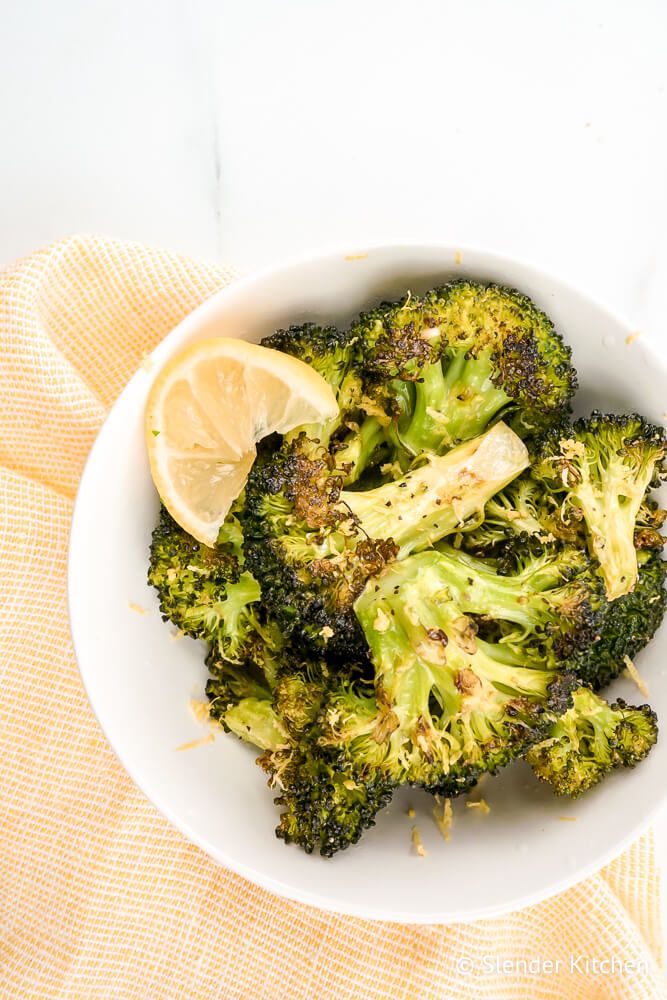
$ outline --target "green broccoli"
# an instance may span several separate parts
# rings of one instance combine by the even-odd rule
[[[644,551],[638,552],[638,576],[633,590],[606,605],[602,616],[598,623],[596,641],[580,656],[576,670],[582,680],[596,690],[606,686],[624,669],[625,657],[632,659],[648,644],[662,622],[667,606],[667,592],[664,587],[667,576],[667,564],[656,551]]]
[[[262,343],[306,361],[331,384],[340,410],[334,419],[263,439],[245,490],[222,527],[214,549],[200,544],[177,525],[163,507],[152,541],[148,581],[157,588],[162,614],[190,636],[207,641],[209,713],[224,729],[257,748],[280,812],[277,837],[328,857],[358,841],[400,785],[411,784],[451,797],[467,790],[480,778],[523,756],[558,793],[577,795],[618,766],[632,766],[646,755],[657,738],[656,718],[648,706],[609,705],[596,694],[649,640],[665,615],[667,564],[660,559],[665,513],[648,493],[666,473],[666,433],[636,416],[593,416],[572,425],[564,420],[577,381],[568,350],[545,315],[526,297],[510,289],[465,280],[364,313],[348,332],[310,323],[278,331]]]
[[[311,455],[316,455],[324,447],[334,456],[337,469],[345,485],[355,483],[369,465],[387,459],[389,455],[384,428],[376,413],[370,413],[364,408],[372,405],[364,396],[355,339],[349,332],[342,332],[333,327],[323,327],[310,323],[292,327],[280,330],[262,341],[263,345],[292,355],[307,363],[326,379],[334,391],[339,405],[339,416],[323,425],[306,425],[296,428],[284,437],[288,443],[301,437],[302,446],[309,446]]]
[[[516,564],[526,552],[538,553],[544,549],[557,544],[586,547],[583,527],[578,517],[564,520],[557,500],[527,471],[488,501],[478,523],[473,521],[457,538],[457,543],[463,550],[482,558],[493,560],[501,572],[512,572]]]
[[[266,753],[260,758],[260,763],[270,776],[270,782],[280,791],[275,803],[282,809],[276,835],[287,843],[298,844],[308,853],[316,851],[326,858],[358,842],[365,831],[374,825],[377,813],[390,802],[394,789],[393,783],[377,773],[362,778],[350,772],[343,761],[338,761],[338,756],[303,740],[297,747]]]
[[[316,851],[327,858],[357,842],[366,829],[373,825],[378,811],[390,802],[394,785],[379,775],[359,776],[339,752],[319,745],[317,723],[320,706],[325,696],[326,686],[334,680],[324,679],[322,669],[315,671],[317,678],[291,665],[280,676],[272,690],[251,689],[250,683],[240,678],[234,693],[244,694],[239,700],[228,702],[222,711],[219,696],[211,704],[211,714],[220,720],[224,727],[245,741],[264,751],[257,761],[269,777],[269,784],[278,794],[275,801],[281,811],[276,835],[287,843],[296,843],[308,853]],[[208,686],[209,697],[217,695],[221,685],[212,679]],[[225,685],[225,697],[230,693]]]
[[[656,715],[647,704],[639,707],[628,706],[621,698],[611,705],[587,688],[582,687],[573,693],[573,705],[552,726],[548,738],[529,749],[527,759],[538,778],[549,783],[557,794],[576,797],[599,782],[613,769],[621,767],[631,768],[645,758],[657,740],[658,732]]]
[[[157,589],[163,619],[170,621],[186,634],[213,644],[224,658],[233,662],[240,662],[252,655],[254,649],[262,650],[279,641],[278,629],[266,622],[259,607],[261,592],[259,584],[245,567],[241,548],[242,534],[236,514],[232,513],[221,529],[218,544],[213,549],[194,539],[176,523],[163,506],[152,538],[148,582]]]
[[[576,374],[571,363],[571,354],[549,320],[527,297],[509,288],[464,280],[450,283],[421,297],[409,295],[397,303],[386,303],[359,318],[350,330],[361,346],[368,394],[384,399],[394,420],[394,439],[412,456],[424,451],[443,453],[455,444],[481,434],[500,415],[523,437],[543,429],[567,410],[576,386]]]
[[[527,635],[538,626],[531,621],[520,649],[478,638],[476,620],[463,612],[458,586],[452,586],[452,576],[438,553],[423,553],[394,563],[367,585],[354,607],[368,643],[375,670],[374,688],[363,682],[339,686],[331,692],[324,711],[323,742],[344,752],[349,763],[360,774],[379,774],[396,784],[415,783],[450,797],[468,789],[484,771],[494,773],[544,737],[551,721],[569,707],[569,693],[577,682],[567,671],[527,664],[544,662],[539,639]],[[536,622],[541,620],[542,609],[534,611]],[[506,611],[514,615],[511,598]]]
[[[534,556],[528,552],[514,573],[501,575],[488,563],[441,542],[437,552],[424,552],[413,557],[411,564],[416,575],[430,572],[465,615],[484,616],[483,625],[490,621],[498,629],[504,644],[520,653],[528,635],[532,647],[536,641],[543,647],[544,665],[554,666],[574,655],[578,658],[586,654],[598,634],[599,626],[607,606],[599,577],[586,553],[572,548],[551,549]]]
[[[585,523],[591,552],[599,561],[609,600],[614,600],[632,591],[638,577],[637,552],[634,540],[639,516],[645,503],[647,491],[666,475],[667,438],[663,429],[650,424],[638,415],[616,416],[595,411],[590,418],[577,421],[573,427],[562,426],[548,433],[542,443],[537,463],[532,467],[532,473],[559,502],[562,519],[581,518]]]
[[[308,456],[300,438],[279,450],[264,454],[255,464],[248,481],[243,519],[247,567],[260,582],[266,609],[288,636],[300,636],[317,649],[326,649],[331,657],[353,659],[363,655],[365,644],[351,606],[368,579],[397,557],[402,558],[413,550],[430,546],[483,508],[486,501],[527,466],[528,456],[524,444],[501,422],[483,436],[459,446],[444,456],[431,458],[396,481],[366,491],[341,490],[341,481],[326,452],[318,460]]]

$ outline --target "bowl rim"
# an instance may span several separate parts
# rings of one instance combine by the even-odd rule
[[[197,832],[183,816],[177,814],[162,794],[154,794],[149,783],[140,778],[133,763],[112,741],[102,718],[102,706],[96,704],[88,683],[73,609],[75,605],[76,552],[79,544],[81,514],[92,460],[121,400],[141,375],[140,367],[123,387],[106,414],[85,461],[75,496],[68,537],[67,570],[67,611],[76,662],[89,705],[114,755],[135,785],[164,818],[215,862],[277,896],[328,912],[391,924],[432,925],[473,922],[520,911],[563,892],[601,870],[644,834],[663,807],[663,800],[657,797],[653,806],[635,823],[630,832],[588,864],[576,868],[569,874],[545,883],[541,888],[503,903],[478,908],[472,916],[469,912],[446,911],[440,920],[431,913],[422,915],[397,909],[391,913],[375,910],[372,905],[346,903],[343,910],[339,901],[316,892],[286,883],[238,860]],[[486,258],[490,263],[522,268],[556,288],[560,286],[577,295],[630,333],[633,327],[626,316],[555,272],[514,255],[470,244],[457,244],[431,239],[404,239],[395,241],[337,243],[286,257],[240,275],[199,304],[166,334],[147,356],[151,363],[161,363],[164,355],[169,353],[174,342],[191,334],[224,297],[238,294],[269,277],[276,278],[282,273],[337,257],[355,257],[350,266],[358,265],[373,252],[435,250],[442,252],[444,261],[461,254],[461,261],[455,263],[465,277],[465,254]],[[641,342],[659,370],[667,368],[656,341],[648,335]]]

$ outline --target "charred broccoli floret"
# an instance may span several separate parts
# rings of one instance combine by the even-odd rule
[[[308,854],[315,851],[327,857],[357,842],[366,829],[373,825],[378,811],[390,802],[394,784],[379,775],[362,776],[334,749],[321,746],[318,741],[317,717],[330,679],[323,680],[320,669],[316,678],[297,670],[283,673],[271,689],[251,691],[250,683],[240,680],[238,690],[245,696],[216,713],[214,701],[210,711],[229,731],[265,752],[257,761],[268,775],[270,787],[276,791],[280,817],[275,834],[287,843],[299,844]],[[210,696],[215,690],[213,680],[209,685]]]
[[[367,408],[374,409],[369,399],[364,394],[355,339],[349,332],[343,333],[333,327],[322,327],[308,323],[279,331],[262,341],[263,345],[295,356],[309,364],[328,381],[334,391],[339,405],[339,415],[325,424],[299,426],[284,437],[288,443],[301,437],[301,447],[314,458],[324,448],[331,454],[341,479],[346,486],[357,481],[368,467],[389,458],[384,426],[388,421],[378,419],[377,413],[382,411],[368,412]]]
[[[291,744],[263,754],[259,762],[269,776],[270,783],[279,793],[275,803],[281,808],[280,821],[275,834],[286,842],[298,844],[308,853],[315,851],[327,857],[357,842],[366,829],[374,825],[376,813],[390,802],[394,784],[379,774],[363,774],[335,748],[322,746],[319,720],[322,707],[331,689],[363,675],[363,665],[348,666],[343,678],[306,664],[296,670],[290,669],[281,677],[274,693],[274,708],[291,735]]]
[[[402,558],[414,549],[425,548],[447,534],[484,506],[485,501],[527,466],[528,454],[520,439],[501,422],[483,436],[466,443],[442,457],[433,457],[396,481],[365,491],[344,490],[326,454],[317,460],[304,454],[300,439],[257,462],[248,480],[244,518],[247,566],[261,583],[264,605],[288,635],[297,634],[336,658],[353,658],[364,654],[365,644],[351,606],[368,579],[397,557]]]
[[[666,473],[667,438],[663,429],[649,423],[637,415],[617,415],[603,414],[596,411],[588,418],[577,421],[571,428],[562,426],[547,434],[542,443],[538,460],[531,473],[559,499],[563,520],[579,517],[585,522],[590,549],[600,564],[609,600],[614,600],[631,591],[637,580],[637,551],[634,540],[639,516],[650,488],[657,485]]]
[[[581,687],[573,695],[573,705],[553,725],[547,739],[528,750],[527,759],[537,776],[550,784],[557,794],[576,797],[599,782],[614,769],[621,767],[631,768],[645,758],[657,740],[658,732],[656,715],[647,704],[639,707],[628,706],[621,698],[611,705],[587,688]]]
[[[576,374],[571,363],[571,354],[549,320],[529,298],[511,289],[464,280],[450,283],[421,297],[409,295],[395,304],[387,303],[363,315],[351,330],[362,346],[368,391],[389,400],[387,408],[395,418],[394,437],[411,456],[424,451],[442,453],[458,442],[477,436],[502,415],[522,437],[544,428],[567,409],[576,386]]]
[[[199,542],[181,528],[173,519],[165,507],[161,506],[158,524],[152,534],[148,575],[148,583],[157,589],[163,619],[171,621],[184,631],[190,631],[188,626],[191,610],[210,603],[211,594],[218,594],[229,584],[236,583],[240,576],[240,553],[236,546],[224,544],[213,549]]]
[[[667,576],[667,564],[655,551],[639,551],[638,556],[639,571],[634,590],[607,604],[598,627],[596,640],[579,659],[577,671],[582,680],[596,690],[607,685],[625,668],[625,657],[633,659],[649,642],[662,622],[667,606],[667,592],[664,587]]]
[[[545,665],[553,666],[574,655],[579,657],[585,654],[598,634],[599,624],[606,607],[600,579],[586,553],[572,548],[553,549],[534,556],[529,553],[521,560],[518,570],[510,575],[500,575],[488,563],[460,551],[447,544],[441,544],[436,552],[424,552],[412,558],[415,573],[431,572],[465,615],[481,616],[499,628],[503,643],[520,655],[528,638],[531,650],[525,659],[536,663],[536,641]]]
[[[390,803],[395,786],[380,774],[357,776],[339,755],[302,739],[296,746],[265,753],[260,759],[260,765],[269,773],[270,783],[280,792],[275,803],[282,809],[276,835],[287,843],[297,844],[308,853],[317,852],[327,857],[356,843],[367,829],[374,825],[377,812]]]
[[[324,742],[342,750],[359,773],[380,774],[397,783],[415,783],[450,796],[467,790],[484,771],[493,773],[543,738],[552,720],[569,706],[569,691],[577,684],[571,674],[559,670],[527,666],[531,654],[527,641],[519,654],[508,645],[479,639],[474,618],[464,613],[448,574],[442,570],[437,554],[422,554],[394,563],[368,584],[354,605],[375,667],[374,690],[363,684],[344,685],[332,692],[324,712]]]
[[[166,509],[162,506],[158,524],[153,533],[150,555],[148,582],[157,589],[163,619],[170,621],[189,636],[210,642],[222,658],[239,664],[249,658],[266,656],[265,651],[281,640],[276,627],[267,623],[259,607],[261,592],[259,584],[245,567],[242,551],[242,532],[236,515],[232,513],[221,529],[218,544],[211,548],[197,541],[176,523]]]
[[[555,544],[567,544],[585,548],[585,537],[581,521],[575,517],[564,521],[558,501],[527,471],[487,502],[479,523],[471,523],[456,541],[466,551],[483,558],[494,560],[501,572],[513,572],[516,565],[527,552],[537,553]]]

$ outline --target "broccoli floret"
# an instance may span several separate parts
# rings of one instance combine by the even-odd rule
[[[664,587],[667,576],[667,564],[655,551],[639,551],[638,556],[639,571],[634,590],[607,604],[597,631],[597,639],[580,658],[576,671],[584,682],[597,690],[607,685],[625,668],[624,657],[632,659],[648,644],[663,620],[667,606],[667,592]]]
[[[563,519],[559,504],[545,489],[543,484],[536,481],[528,471],[511,483],[487,502],[479,524],[472,522],[456,541],[464,550],[478,556],[496,561],[500,571],[512,572],[516,564],[526,552],[536,553],[555,544],[567,544],[586,548],[582,522],[577,518]]]
[[[369,578],[380,571],[393,559],[428,546],[455,529],[528,465],[528,453],[519,438],[501,422],[480,438],[464,444],[441,457],[433,457],[398,480],[367,491],[343,490],[327,454],[316,460],[304,453],[300,439],[255,463],[247,484],[244,523],[247,565],[261,583],[263,599],[269,611],[287,634],[298,634],[334,658],[350,659],[363,655],[365,644],[351,606]]]
[[[231,695],[242,694],[241,699],[225,702],[230,693],[230,668],[225,664],[224,680],[211,679],[207,691],[216,698],[211,702],[211,715],[219,720],[227,730],[264,751],[258,762],[269,777],[269,785],[279,794],[275,801],[281,810],[276,835],[287,843],[299,844],[308,854],[315,851],[327,857],[357,842],[365,830],[373,825],[377,811],[389,803],[394,785],[379,775],[358,776],[343,756],[332,749],[320,746],[318,740],[317,718],[329,680],[322,680],[322,671],[302,663],[299,669],[284,671],[271,690],[239,675]],[[218,695],[221,685],[224,690],[223,699]]]
[[[621,698],[611,705],[587,688],[583,687],[573,693],[573,706],[554,723],[546,740],[528,750],[527,759],[537,776],[551,785],[556,794],[576,797],[600,781],[616,767],[633,767],[647,756],[658,736],[656,715],[647,704],[639,707],[628,706]]]
[[[286,654],[282,637],[276,627],[271,623],[265,623],[262,628],[264,634],[250,647],[247,657],[241,662],[234,662],[221,655],[218,645],[212,645],[206,658],[206,664],[211,676],[207,682],[206,693],[210,703],[209,709],[211,716],[224,723],[224,713],[233,705],[245,698],[251,697],[271,700],[281,666]]]
[[[620,415],[603,414],[595,411],[590,418],[578,420],[571,428],[561,426],[547,434],[542,443],[538,460],[531,472],[559,499],[563,520],[579,517],[584,520],[591,552],[599,561],[609,600],[614,600],[632,591],[637,579],[637,550],[633,540],[648,488],[657,485],[666,473],[667,438],[663,429],[650,424],[638,415]]]
[[[298,844],[308,853],[315,851],[327,857],[357,842],[366,829],[373,825],[378,811],[389,803],[394,789],[393,783],[380,775],[358,773],[353,764],[333,748],[322,745],[319,721],[321,708],[331,689],[362,675],[363,668],[356,665],[347,668],[344,677],[327,673],[326,668],[313,668],[313,664],[304,663],[297,669],[290,668],[281,677],[274,692],[274,709],[290,733],[291,743],[263,755],[259,762],[269,775],[269,784],[280,792],[276,801],[281,810],[280,821],[275,834],[286,842]]]
[[[519,654],[529,636],[534,661],[536,639],[543,648],[544,665],[552,666],[574,655],[584,655],[598,634],[598,628],[606,607],[600,579],[586,553],[570,548],[549,550],[535,556],[528,554],[521,562],[518,570],[510,575],[500,575],[487,563],[442,543],[436,552],[421,553],[412,559],[415,573],[432,573],[465,615],[481,616],[499,626],[503,642]]]
[[[239,554],[235,547],[225,544],[211,548],[197,541],[177,524],[163,505],[158,523],[152,534],[148,581],[157,590],[163,619],[170,621],[189,634],[200,637],[203,631],[198,620],[203,610],[225,595],[227,587],[237,584],[241,575]]]
[[[409,295],[395,305],[386,303],[361,317],[351,330],[362,346],[368,392],[393,401],[386,408],[396,416],[395,440],[413,456],[423,451],[442,453],[458,442],[479,435],[501,414],[522,437],[543,429],[567,409],[576,387],[576,374],[571,363],[571,354],[549,320],[525,295],[498,285],[485,285],[466,280],[451,283],[419,297]]]
[[[333,327],[323,327],[310,323],[278,331],[262,341],[262,345],[290,354],[311,365],[331,385],[339,405],[339,415],[325,424],[299,426],[284,437],[288,443],[302,437],[302,447],[310,445],[308,453],[316,457],[319,448],[327,448],[335,458],[335,463],[345,486],[356,482],[367,468],[377,461],[384,460],[388,455],[384,426],[377,414],[366,410],[371,404],[364,396],[355,339],[350,332],[342,332]]]
[[[363,833],[374,824],[377,813],[390,802],[395,786],[380,774],[370,775],[364,778],[353,774],[338,756],[303,740],[297,747],[265,754],[259,761],[270,776],[270,782],[281,791],[275,802],[282,809],[276,835],[287,843],[299,844],[308,854],[316,851],[326,858],[358,842]]]
[[[332,692],[324,712],[324,742],[341,750],[358,773],[379,774],[398,784],[409,782],[452,796],[468,789],[483,772],[493,772],[527,750],[529,746],[543,738],[553,718],[569,708],[569,691],[577,684],[573,676],[561,670],[527,666],[531,653],[528,641],[518,653],[507,644],[480,640],[474,619],[464,613],[436,552],[409,557],[388,567],[380,576],[369,582],[354,607],[367,640],[375,670],[374,690],[363,684],[344,685]]]
[[[252,656],[255,649],[263,649],[276,641],[276,629],[266,624],[258,605],[261,595],[260,585],[243,566],[241,528],[234,513],[221,528],[219,544],[211,548],[197,541],[176,523],[166,509],[162,506],[158,524],[152,536],[148,582],[157,589],[163,619],[170,621],[189,636],[207,641],[215,646],[221,656],[230,661],[238,663]]]

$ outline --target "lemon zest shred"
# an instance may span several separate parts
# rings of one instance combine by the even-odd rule
[[[145,615],[150,613],[149,609],[145,608],[138,604],[132,601],[128,601],[128,608],[134,612],[140,615]]]
[[[625,663],[626,671],[629,677],[636,685],[642,694],[646,697],[650,697],[648,688],[645,682],[639,673],[635,665],[628,655],[624,655],[623,662]]]
[[[422,842],[420,834],[417,826],[413,826],[411,836],[414,849],[416,853],[419,857],[427,857],[427,852]]]
[[[190,699],[189,706],[192,714],[197,722],[207,722],[210,718],[209,714],[210,708],[210,703],[194,699]]]
[[[207,735],[201,738],[181,744],[174,749],[179,752],[196,748],[200,746],[214,742],[215,738],[214,732],[210,731]]]
[[[442,797],[435,795],[436,803],[432,811],[434,819],[443,838],[447,843],[450,839],[451,829],[453,822],[453,812],[451,799],[447,798],[443,801]]]

